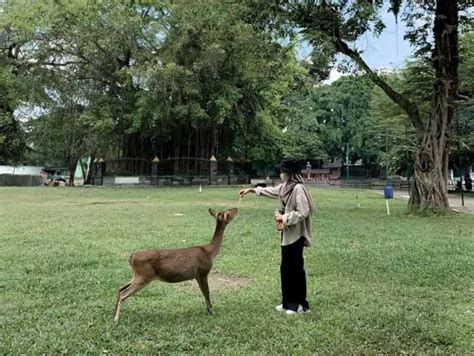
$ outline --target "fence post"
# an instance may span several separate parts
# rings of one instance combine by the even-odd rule
[[[234,172],[234,163],[232,158],[230,157],[232,156],[228,156],[226,160],[227,164],[228,181],[228,185],[231,185],[231,177],[233,176]]]
[[[152,176],[151,183],[153,185],[158,185],[158,166],[160,161],[158,157],[156,155],[152,161],[151,172]]]
[[[217,175],[217,160],[214,155],[212,155],[209,161],[210,161],[209,170],[209,184],[212,185],[213,177]]]
[[[94,160],[94,173],[93,184],[96,185],[103,185],[103,177],[105,174],[105,169],[106,165],[104,160],[105,159],[101,158],[98,160]]]
[[[97,168],[97,164],[98,160],[96,157],[91,163],[92,174],[91,179],[91,183],[92,185],[96,185]]]

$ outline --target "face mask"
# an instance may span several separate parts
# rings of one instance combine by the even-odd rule
[[[281,174],[280,172],[280,178],[284,183],[288,181],[289,179],[289,175],[286,173],[282,172]]]

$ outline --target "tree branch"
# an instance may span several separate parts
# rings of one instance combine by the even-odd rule
[[[461,100],[455,100],[453,103],[456,105],[457,109],[461,110],[466,108],[474,106],[474,98],[467,98],[467,99],[463,97]]]
[[[389,85],[376,73],[368,66],[362,58],[359,53],[350,48],[344,41],[337,37],[335,37],[334,42],[337,49],[342,53],[348,56],[358,64],[369,76],[372,81],[378,86],[396,103],[407,113],[419,136],[422,138],[425,128],[419,112],[418,107],[415,103],[395,90]]]
[[[38,65],[53,66],[58,66],[58,67],[71,65],[76,64],[83,64],[83,62],[79,61],[68,61],[59,63],[57,62],[51,61],[53,62],[42,62],[34,63]]]

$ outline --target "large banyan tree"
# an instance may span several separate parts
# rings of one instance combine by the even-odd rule
[[[279,110],[281,98],[292,86],[295,74],[299,71],[291,41],[281,42],[255,20],[249,7],[245,3],[214,0],[176,1],[113,1],[66,0],[50,2],[33,2],[26,8],[18,0],[3,4],[0,22],[6,53],[10,47],[18,54],[13,65],[28,80],[29,88],[20,100],[43,109],[44,116],[32,122],[33,132],[41,133],[34,137],[36,147],[48,146],[48,140],[54,143],[56,155],[69,156],[71,168],[82,154],[91,154],[96,157],[119,157],[129,159],[175,158],[178,163],[183,158],[208,161],[211,156],[273,160],[279,160],[275,137],[280,134],[275,113]],[[68,107],[82,107],[79,112]],[[73,145],[79,138],[82,142]]]
[[[342,54],[349,57],[358,67],[396,103],[405,111],[416,130],[419,146],[414,158],[414,182],[409,202],[410,211],[428,211],[440,212],[449,209],[447,185],[448,179],[448,160],[459,85],[458,76],[459,52],[458,37],[460,20],[464,20],[462,13],[469,5],[469,0],[447,0],[425,1],[403,0],[353,0],[282,0],[276,2],[274,7],[265,10],[265,0],[259,3],[262,15],[272,19],[276,17],[286,21],[301,30],[314,47],[313,55],[326,57],[330,62],[336,54]],[[382,20],[381,12],[388,8],[398,18],[401,14],[409,29],[405,36],[417,49],[417,55],[426,57],[431,63],[435,72],[430,113],[423,117],[417,103],[391,86],[374,70],[366,63],[356,45],[356,40],[368,32],[381,33],[385,26]]]

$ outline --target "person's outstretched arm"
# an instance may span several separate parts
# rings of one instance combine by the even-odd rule
[[[258,196],[263,196],[273,198],[278,198],[281,185],[281,184],[275,187],[264,187],[266,188],[261,187],[244,189],[239,192],[240,196],[243,197],[247,194],[251,193],[255,193],[257,197]]]

